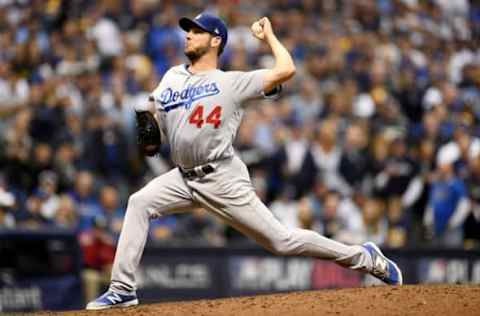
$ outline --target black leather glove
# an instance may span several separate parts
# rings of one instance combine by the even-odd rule
[[[141,152],[147,156],[153,156],[159,153],[161,142],[161,133],[157,121],[152,113],[147,111],[142,112],[136,112],[137,143]]]

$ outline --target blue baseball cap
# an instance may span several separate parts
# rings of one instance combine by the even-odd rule
[[[221,49],[225,48],[228,38],[228,31],[226,25],[224,21],[218,17],[207,13],[201,13],[192,20],[191,18],[183,17],[179,20],[179,24],[182,29],[188,32],[192,27],[197,27],[215,36],[221,37]]]

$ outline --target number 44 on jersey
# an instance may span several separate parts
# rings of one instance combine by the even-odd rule
[[[222,107],[218,106],[216,106],[206,117],[206,119],[204,119],[204,106],[202,105],[198,105],[193,111],[189,118],[189,123],[197,126],[197,128],[201,128],[205,123],[208,124],[212,124],[216,130],[220,125],[221,123],[221,119]]]

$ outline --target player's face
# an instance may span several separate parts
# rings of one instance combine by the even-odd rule
[[[214,37],[210,33],[206,32],[199,28],[195,27],[191,28],[186,37],[184,53],[188,57],[191,62],[197,60],[208,52],[211,48],[211,39]]]

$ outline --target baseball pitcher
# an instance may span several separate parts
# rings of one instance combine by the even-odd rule
[[[228,31],[224,22],[218,17],[203,12],[194,19],[184,18],[179,19],[179,26],[187,32],[184,52],[191,62],[173,67],[167,71],[145,105],[136,107],[137,116],[138,142],[145,154],[153,155],[158,151],[160,139],[168,141],[176,168],[154,179],[129,198],[127,209],[113,267],[110,288],[106,293],[88,304],[86,308],[93,310],[137,305],[135,274],[146,243],[150,220],[157,217],[188,210],[201,206],[220,218],[274,253],[281,255],[299,255],[334,261],[342,266],[372,274],[386,283],[394,285],[402,285],[402,274],[396,264],[385,257],[374,243],[354,246],[349,246],[324,237],[310,230],[298,229],[290,230],[283,226],[272,214],[256,195],[245,164],[234,154],[232,143],[241,121],[245,102],[251,99],[271,96],[280,92],[282,83],[290,79],[295,73],[295,66],[289,53],[275,35],[269,19],[265,17],[253,23],[251,29],[253,36],[269,44],[276,63],[271,69],[264,69],[247,72],[235,71],[225,72],[217,68],[219,58],[227,42]]]

